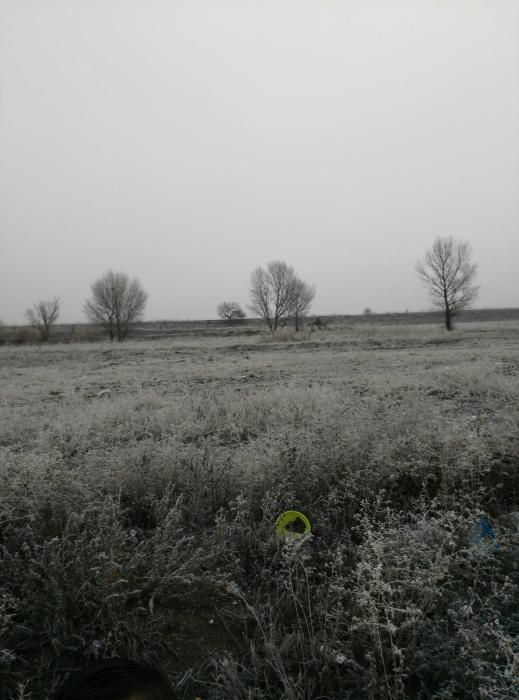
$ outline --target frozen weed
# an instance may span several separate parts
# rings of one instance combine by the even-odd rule
[[[92,659],[121,653],[158,660],[168,668],[182,698],[225,699],[487,698],[507,700],[518,696],[518,542],[514,514],[519,508],[519,375],[501,370],[513,363],[518,344],[471,328],[446,339],[438,329],[366,327],[312,335],[312,343],[232,345],[223,339],[138,343],[112,348],[98,342],[83,346],[1,348],[3,391],[0,418],[0,698],[44,699],[66,671]],[[276,540],[274,522],[287,509],[302,510],[312,522],[312,536],[296,542]],[[490,519],[496,531],[496,546],[477,547],[472,534],[482,516]]]

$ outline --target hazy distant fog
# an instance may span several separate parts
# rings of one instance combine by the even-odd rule
[[[0,0],[0,319],[12,323],[23,322],[23,311],[36,300],[58,294],[63,300],[62,321],[82,321],[81,307],[92,281],[110,267],[139,277],[149,296],[147,318],[211,318],[218,302],[228,298],[246,304],[250,270],[273,259],[284,259],[317,288],[316,313],[355,313],[368,306],[377,311],[429,308],[413,266],[436,235],[454,235],[471,241],[482,287],[478,306],[519,306],[519,2],[515,0],[38,0]]]

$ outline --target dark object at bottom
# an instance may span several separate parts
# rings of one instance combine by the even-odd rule
[[[51,700],[131,700],[175,700],[177,696],[173,688],[164,674],[158,669],[127,659],[109,659],[70,675]]]

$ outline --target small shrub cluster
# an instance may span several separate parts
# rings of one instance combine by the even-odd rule
[[[38,332],[32,328],[26,327],[21,327],[16,330],[14,336],[13,341],[15,345],[32,345],[40,343],[40,338]]]

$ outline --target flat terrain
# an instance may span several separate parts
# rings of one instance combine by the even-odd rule
[[[156,340],[0,348],[0,687],[5,698],[44,698],[68,671],[95,657],[126,654],[161,662],[184,698],[519,698],[518,528],[519,504],[519,325],[518,321],[462,323],[452,334],[432,325],[333,324],[330,331],[209,337],[192,335]],[[286,509],[303,510],[313,524],[312,538],[281,542],[274,535],[275,518]],[[496,538],[478,545],[480,517],[490,521]]]

